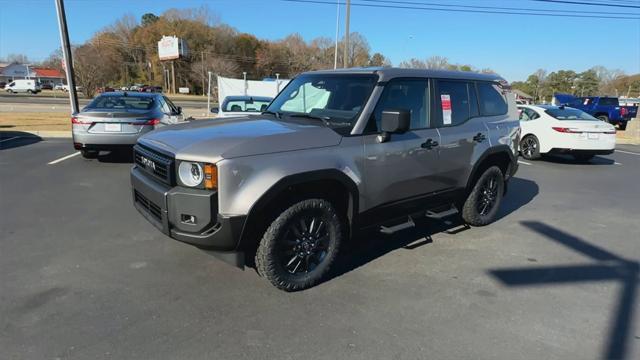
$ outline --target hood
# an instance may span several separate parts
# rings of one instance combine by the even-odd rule
[[[215,163],[221,159],[315,148],[339,145],[342,136],[323,125],[305,121],[280,121],[268,116],[247,117],[201,120],[196,120],[186,123],[164,127],[146,134],[138,140],[141,144],[173,154],[177,159]]]

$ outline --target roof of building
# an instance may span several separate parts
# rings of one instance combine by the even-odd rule
[[[59,78],[64,78],[64,75],[59,71],[55,69],[46,68],[35,67],[32,69],[36,72],[36,76],[40,77]]]

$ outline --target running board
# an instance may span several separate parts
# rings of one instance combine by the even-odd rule
[[[444,218],[459,213],[458,209],[454,206],[452,206],[452,207],[446,210],[440,212],[428,211],[427,211],[425,215],[427,218],[439,220]]]
[[[407,222],[392,226],[389,227],[383,226],[380,227],[380,232],[387,235],[390,235],[397,232],[410,228],[415,227],[415,224],[411,216],[409,216]]]

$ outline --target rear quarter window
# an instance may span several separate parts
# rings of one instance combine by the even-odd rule
[[[480,110],[482,116],[497,116],[506,114],[508,110],[508,105],[498,85],[486,82],[478,82],[477,85],[479,94]]]
[[[599,105],[602,106],[619,106],[619,103],[618,98],[600,98],[598,102]]]

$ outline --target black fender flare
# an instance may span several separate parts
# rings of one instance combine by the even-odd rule
[[[345,186],[349,194],[349,198],[347,210],[347,216],[351,230],[359,210],[359,190],[355,182],[342,171],[335,169],[323,169],[289,175],[281,179],[268,189],[252,206],[248,213],[241,232],[240,238],[238,242],[237,249],[243,249],[249,240],[248,238],[249,234],[248,227],[255,222],[261,211],[265,208],[286,189],[293,186],[316,181],[327,180],[334,180]]]
[[[502,145],[493,146],[485,151],[478,159],[475,163],[470,174],[465,188],[467,192],[472,188],[474,184],[473,182],[477,175],[479,170],[485,161],[489,156],[501,153],[506,153],[510,160],[509,173],[504,175],[512,176],[515,172],[517,168],[517,156],[512,152],[510,147],[507,145],[502,144]]]

